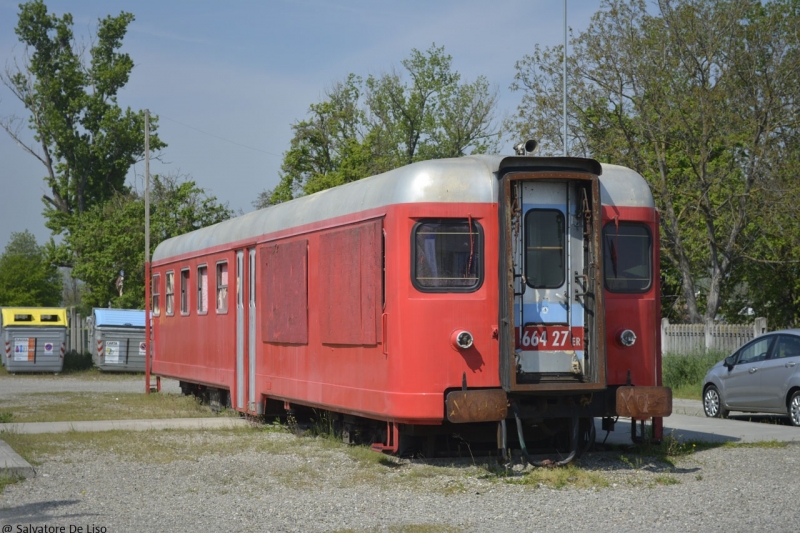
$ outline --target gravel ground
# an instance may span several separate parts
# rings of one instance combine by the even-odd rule
[[[212,452],[159,464],[129,460],[107,451],[73,450],[46,457],[37,468],[38,477],[8,486],[0,496],[0,524],[13,527],[2,531],[35,531],[24,526],[81,526],[83,532],[154,531],[388,531],[435,532],[468,531],[518,532],[523,531],[796,531],[800,512],[795,505],[800,488],[798,445],[776,448],[723,447],[700,451],[679,459],[674,467],[633,456],[621,461],[618,454],[597,453],[582,461],[581,468],[602,476],[609,486],[585,489],[510,484],[468,461],[459,464],[403,461],[400,467],[356,460],[337,447],[302,444],[306,440],[284,433],[258,432],[258,439],[285,440],[283,448],[264,451],[258,447],[230,454],[232,434],[172,432],[157,436],[164,439],[211,439]]]
[[[320,531],[372,531],[430,533],[462,531],[514,532],[525,531],[797,531],[800,512],[794,504],[800,489],[798,443],[781,447],[721,447],[703,450],[677,460],[674,466],[625,453],[593,453],[580,462],[581,471],[595,474],[606,482],[588,490],[571,486],[560,490],[537,484],[512,484],[470,461],[403,461],[395,467],[357,459],[339,447],[324,446],[281,432],[234,433],[196,430],[129,434],[135,443],[158,442],[158,450],[180,450],[168,457],[149,449],[144,459],[137,460],[106,448],[63,449],[37,459],[37,477],[7,486],[0,496],[0,523],[3,533],[32,533],[48,526],[73,532],[92,533],[202,530],[291,532]],[[29,392],[136,392],[144,388],[142,376],[13,376],[0,378],[0,400]],[[177,381],[164,380],[162,390],[178,393]],[[184,452],[199,442],[198,453]],[[243,437],[251,440],[245,447],[237,445]]]
[[[0,400],[12,398],[20,394],[40,392],[144,392],[145,386],[143,375],[112,374],[108,375],[100,374],[92,376],[80,375],[80,377],[44,375],[34,375],[0,376]],[[180,390],[178,381],[169,379],[162,379],[162,392],[179,394]],[[155,385],[155,377],[151,382]]]

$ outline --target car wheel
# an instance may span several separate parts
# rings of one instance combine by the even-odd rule
[[[789,414],[792,425],[796,426],[800,426],[800,391],[796,391],[792,396],[789,405]]]
[[[703,406],[706,417],[727,418],[728,414],[728,410],[724,409],[720,395],[717,389],[714,385],[710,385],[705,390],[703,397]],[[800,400],[798,400],[798,412],[800,416]]]

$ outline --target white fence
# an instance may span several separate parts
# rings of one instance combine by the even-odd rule
[[[766,318],[756,318],[754,324],[746,325],[719,324],[711,320],[707,320],[705,324],[670,324],[667,318],[663,318],[661,325],[661,337],[662,353],[683,354],[711,350],[716,350],[726,352],[732,352],[750,340],[765,333],[767,329],[767,323]]]
[[[80,353],[84,353],[89,351],[88,338],[88,329],[86,326],[86,318],[82,317],[80,313],[77,313],[76,308],[72,307],[68,309],[67,347],[68,351],[76,351]]]

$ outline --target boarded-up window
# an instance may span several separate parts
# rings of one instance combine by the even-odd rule
[[[262,315],[262,337],[265,342],[295,344],[308,344],[308,303],[307,268],[308,240],[299,240],[292,242],[262,246],[259,250],[259,261],[262,280],[263,311]]]
[[[319,275],[320,283],[320,326],[322,343],[330,344],[375,345],[381,337],[382,289],[382,222],[377,220],[329,232],[320,237]]]

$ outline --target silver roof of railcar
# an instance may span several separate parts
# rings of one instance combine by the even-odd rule
[[[163,241],[153,253],[153,262],[218,246],[227,243],[254,239],[265,234],[393,204],[428,202],[461,203],[491,203],[497,201],[499,193],[498,182],[494,174],[503,166],[503,160],[513,160],[516,166],[523,158],[494,155],[478,155],[458,158],[433,160],[417,163],[260,210],[176,237]],[[653,207],[653,200],[648,186],[642,177],[630,169],[614,165],[602,165],[601,188],[601,202],[606,205],[622,205],[640,207]]]

